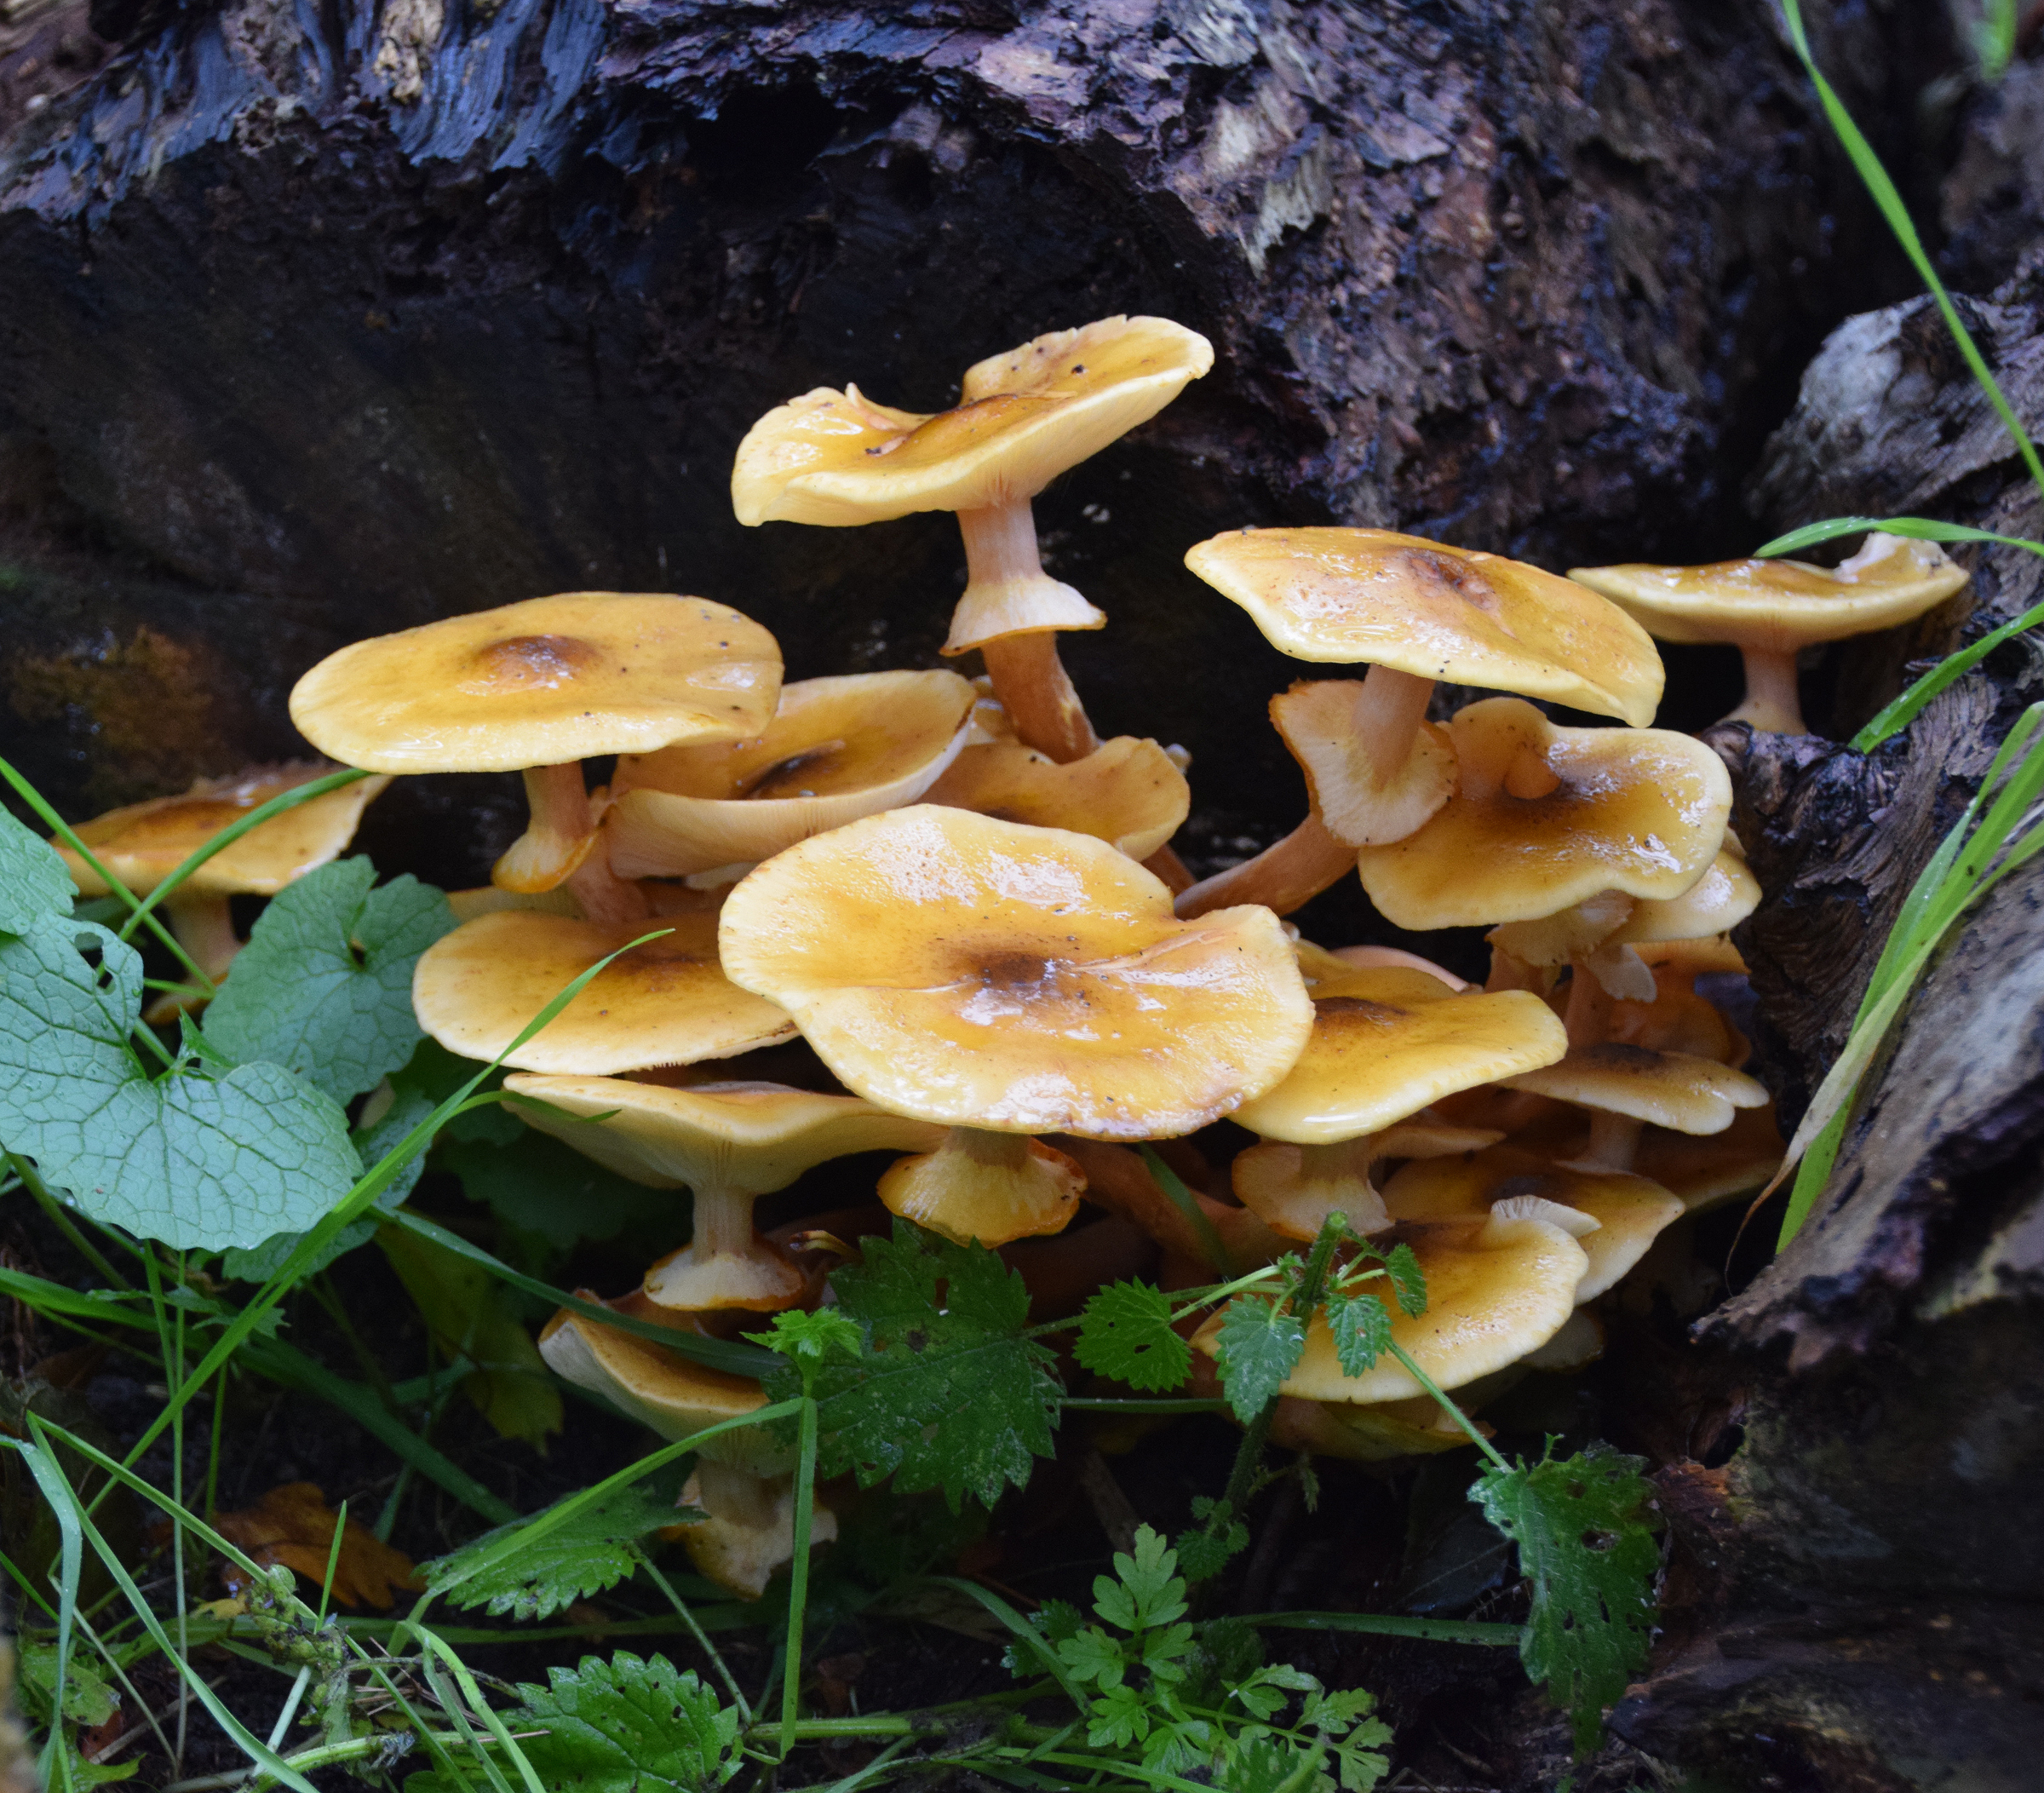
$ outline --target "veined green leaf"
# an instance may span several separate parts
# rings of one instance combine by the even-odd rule
[[[71,876],[61,858],[49,844],[4,809],[0,809],[0,933],[26,934],[42,919],[68,916],[76,892]]]

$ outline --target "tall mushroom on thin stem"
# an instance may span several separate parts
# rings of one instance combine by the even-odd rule
[[[355,643],[328,657],[301,678],[290,696],[291,717],[304,736],[338,761],[384,773],[522,771],[531,813],[527,830],[493,868],[493,882],[514,892],[537,894],[566,884],[590,921],[629,922],[649,912],[641,892],[611,872],[580,761],[597,756],[648,752],[678,743],[731,741],[759,734],[772,715],[782,678],[779,651],[769,633],[733,609],[696,597],[584,592],[536,599]]]
[[[1099,743],[1057,652],[1057,631],[1102,628],[1105,615],[1042,569],[1031,501],[1054,478],[1154,415],[1213,365],[1207,339],[1161,318],[1117,317],[1040,337],[967,370],[957,407],[934,416],[899,411],[867,400],[855,388],[814,389],[761,417],[740,445],[732,471],[732,502],[739,521],[749,526],[778,520],[829,526],[860,525],[933,509],[956,513],[967,554],[967,584],[956,607],[944,654],[981,651],[996,695],[1024,744],[1062,763],[1089,754]]]
[[[1895,627],[1915,618],[1958,593],[1970,577],[1935,544],[1875,532],[1853,556],[1830,570],[1790,560],[1751,559],[1694,566],[1660,566],[1638,563],[1571,570],[1570,578],[1611,599],[1661,640],[1688,643],[1728,643],[1742,649],[1748,685],[1745,698],[1725,720],[1747,722],[1757,731],[1806,734],[1798,691],[1797,654],[1801,648]]]
[[[1291,698],[1318,692],[1309,727],[1285,729],[1288,744],[1306,768],[1316,801],[1307,821],[1264,854],[1180,894],[1178,911],[1190,917],[1223,902],[1261,901],[1288,913],[1346,871],[1358,849],[1398,842],[1423,826],[1456,789],[1457,765],[1444,733],[1424,721],[1437,679],[1553,699],[1642,725],[1651,721],[1662,687],[1660,660],[1645,633],[1612,603],[1582,601],[1582,588],[1524,564],[1378,529],[1311,528],[1233,531],[1195,546],[1186,557],[1190,569],[1247,611],[1274,647],[1298,659],[1369,665],[1364,680],[1294,688]]]

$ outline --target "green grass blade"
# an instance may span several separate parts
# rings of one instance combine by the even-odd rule
[[[1971,526],[1931,519],[1908,517],[1879,519],[1855,516],[1833,519],[1807,526],[1774,538],[1754,550],[1755,557],[1768,558],[1797,553],[1806,548],[1844,537],[1873,532],[1936,542],[1978,543],[2008,546],[2044,556],[2044,543],[2033,539],[2007,536]]]
[[[1399,1615],[1333,1612],[1295,1612],[1247,1616],[1240,1623],[1260,1628],[1372,1634],[1462,1644],[1519,1648],[1524,1640],[1524,1628],[1519,1625],[1461,1620],[1438,1620]]]
[[[152,1319],[131,1310],[132,1295],[118,1300],[99,1300],[26,1273],[0,1267],[0,1295],[21,1303],[42,1317],[58,1319],[72,1319],[123,1325],[152,1333],[157,1330]]]
[[[1214,1225],[1196,1197],[1149,1144],[1140,1146],[1140,1153],[1151,1178],[1184,1215],[1214,1267],[1228,1278],[1235,1276],[1237,1267]]]
[[[61,1744],[64,1703],[78,1594],[82,1577],[83,1535],[76,1497],[58,1465],[42,1444],[0,1436],[0,1446],[13,1450],[22,1457],[60,1527],[58,1632],[50,1729],[39,1766],[45,1786],[51,1783],[53,1765],[59,1772],[56,1777],[68,1789],[72,1784],[70,1760]]]
[[[779,1736],[780,1754],[784,1760],[793,1751],[798,1714],[812,1518],[813,1490],[818,1448],[818,1410],[813,1396],[806,1392],[801,1400],[798,1462],[794,1489],[793,1530],[787,1629],[783,1674],[783,1698]]]
[[[975,1582],[953,1577],[929,1577],[929,1582],[964,1594],[975,1600],[1003,1625],[1035,1656],[1045,1672],[1054,1680],[1078,1711],[1084,1713],[1089,1704],[1088,1697],[1071,1677],[1066,1664],[1031,1623],[1005,1600]]]

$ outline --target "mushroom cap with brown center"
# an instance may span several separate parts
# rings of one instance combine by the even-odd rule
[[[1590,1301],[1615,1285],[1644,1256],[1656,1235],[1684,1213],[1684,1204],[1667,1189],[1641,1175],[1604,1169],[1554,1164],[1536,1153],[1501,1144],[1466,1157],[1415,1160],[1404,1166],[1387,1183],[1382,1193],[1387,1210],[1396,1221],[1431,1221],[1484,1215],[1496,1201],[1531,1196],[1586,1213],[1599,1222],[1597,1229],[1577,1237],[1588,1264],[1575,1295],[1578,1302]]]
[[[1915,618],[1961,590],[1970,577],[1936,544],[1874,532],[1857,555],[1831,570],[1791,560],[1748,559],[1693,566],[1662,566],[1638,563],[1571,570],[1569,578],[1616,602],[1660,640],[1691,643],[1725,643],[1781,652],[1894,627]]]
[[[977,364],[965,375],[960,405],[938,415],[918,414],[872,403],[856,389],[818,388],[772,411],[753,425],[740,445],[732,471],[732,502],[739,522],[750,526],[777,520],[829,526],[860,525],[927,510],[971,511],[1032,497],[1055,477],[1152,417],[1213,364],[1207,339],[1164,319],[1112,317],[1076,330],[1052,333]]]
[[[1748,1075],[1708,1059],[1613,1041],[1573,1049],[1558,1064],[1503,1080],[1506,1087],[1695,1135],[1712,1135],[1729,1127],[1737,1109],[1760,1107],[1770,1101],[1766,1089]]]
[[[1426,1281],[1428,1306],[1419,1316],[1408,1316],[1391,1303],[1392,1337],[1444,1390],[1457,1388],[1513,1363],[1553,1336],[1570,1318],[1588,1261],[1578,1238],[1546,1217],[1493,1217],[1405,1224],[1386,1238],[1411,1245]],[[1414,1399],[1426,1391],[1388,1352],[1359,1378],[1345,1376],[1323,1314],[1317,1312],[1308,1327],[1301,1359],[1279,1392],[1306,1399],[1369,1404]],[[1210,1357],[1216,1353],[1222,1315],[1217,1313],[1196,1335],[1192,1343]]]
[[[1273,645],[1293,658],[1318,662],[1380,664],[1420,677],[1547,698],[1641,726],[1651,721],[1662,689],[1663,670],[1650,637],[1622,609],[1605,601],[1582,601],[1582,587],[1523,563],[1384,530],[1338,527],[1234,530],[1195,546],[1186,557],[1192,572],[1246,610]]]
[[[1529,703],[1501,697],[1467,706],[1448,725],[1461,772],[1459,790],[1417,832],[1397,842],[1360,850],[1361,882],[1375,906],[1398,927],[1416,930],[1541,918],[1609,889],[1651,899],[1679,896],[1708,871],[1722,840],[1732,796],[1728,775],[1716,753],[1688,736],[1653,729],[1574,728],[1553,726]]]
[[[1144,860],[1170,840],[1189,813],[1190,792],[1185,776],[1155,740],[1117,736],[1081,758],[1060,764],[1014,740],[967,746],[923,796],[926,802],[1035,826],[1069,830],[1105,840],[1132,859]]]
[[[1559,1061],[1567,1049],[1566,1031],[1547,1004],[1529,992],[1458,992],[1420,970],[1388,967],[1348,969],[1318,979],[1312,987],[1314,1026],[1305,1051],[1281,1083],[1240,1107],[1232,1118],[1264,1138],[1302,1145],[1330,1144],[1382,1130],[1452,1092]]]
[[[594,1076],[726,1057],[793,1036],[793,1020],[771,1003],[732,984],[718,963],[716,916],[697,914],[612,924],[531,911],[508,910],[478,917],[440,939],[421,957],[414,975],[413,1003],[420,1026],[450,1050],[471,1059],[493,1060],[576,976],[645,934],[662,935],[624,953],[590,981],[554,1020],[503,1061],[522,1070]]]
[[[975,695],[968,681],[947,670],[885,672],[802,681],[783,687],[773,719],[761,733],[741,740],[680,744],[619,760],[604,825],[611,868],[619,876],[680,876],[766,859],[795,842],[873,813],[916,802],[956,758],[964,744]]]
[[[1445,802],[1455,786],[1456,763],[1445,727],[1423,721],[1418,726],[1407,759],[1387,783],[1378,784],[1376,766],[1358,737],[1352,721],[1363,684],[1357,681],[1297,681],[1268,704],[1272,723],[1307,779],[1312,808],[1329,832],[1349,846],[1401,838],[1419,827]]]
[[[817,1164],[858,1152],[934,1150],[944,1136],[943,1129],[879,1109],[855,1096],[820,1094],[764,1082],[711,1083],[676,1089],[611,1077],[517,1074],[504,1080],[520,1118],[631,1181],[655,1187],[715,1188],[755,1197],[783,1189]]]
[[[1312,1007],[1280,922],[1267,910],[1250,905],[1178,922],[1164,883],[1105,842],[1084,835],[1004,822],[926,804],[868,818],[795,846],[753,871],[726,899],[720,938],[724,966],[734,981],[784,1007],[840,1081],[880,1106],[935,1121],[1008,1132],[1063,1132],[1102,1139],[1167,1137],[1192,1131],[1276,1084],[1300,1055],[1312,1030]]]
[[[357,642],[326,658],[301,678],[290,699],[293,722],[323,752],[347,764],[393,773],[525,770],[610,754],[648,752],[678,742],[729,740],[759,734],[772,716],[781,680],[780,652],[771,634],[732,608],[697,597],[586,591],[534,599]]]
[[[184,793],[118,807],[77,826],[76,832],[109,872],[135,894],[146,894],[215,835],[284,792],[344,769],[332,763],[297,763],[248,769],[227,777],[198,780]],[[374,776],[309,800],[262,823],[207,860],[179,888],[193,895],[272,894],[338,855],[352,839],[365,807],[389,784],[388,778]],[[74,849],[53,842],[83,894],[90,897],[111,894]]]

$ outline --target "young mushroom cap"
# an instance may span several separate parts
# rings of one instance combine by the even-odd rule
[[[1513,1363],[1551,1338],[1568,1319],[1588,1261],[1575,1232],[1593,1230],[1594,1221],[1543,1202],[1522,1213],[1507,1203],[1484,1219],[1402,1224],[1394,1237],[1411,1246],[1425,1277],[1429,1305],[1415,1318],[1392,1307],[1392,1338],[1444,1389],[1455,1388]],[[1387,1352],[1360,1377],[1345,1375],[1323,1315],[1316,1313],[1308,1327],[1301,1359],[1279,1392],[1306,1399],[1368,1404],[1410,1399],[1425,1393],[1421,1384]],[[1193,1345],[1209,1357],[1217,1354],[1222,1316],[1217,1313],[1194,1336]]]
[[[1715,974],[1744,976],[1748,969],[1739,951],[1726,936],[1720,935],[1697,939],[1644,944],[1635,949],[1643,963],[1659,977],[1679,977],[1685,987],[1693,987],[1697,977]]]
[[[1416,930],[1541,918],[1609,889],[1652,899],[1679,896],[1707,872],[1722,842],[1731,797],[1729,776],[1715,752],[1689,737],[1660,730],[1560,727],[1521,699],[1500,697],[1467,706],[1449,724],[1460,768],[1458,792],[1416,833],[1392,845],[1363,848],[1358,857],[1362,882],[1373,903],[1394,925]]]
[[[726,740],[760,733],[772,715],[780,682],[780,652],[772,635],[735,609],[696,597],[587,591],[538,598],[353,643],[325,658],[300,679],[290,699],[293,722],[323,752],[346,763],[393,773],[527,770],[609,754],[645,752],[684,740]]]
[[[1505,1087],[1693,1135],[1712,1135],[1729,1127],[1737,1109],[1760,1107],[1770,1100],[1766,1089],[1748,1075],[1708,1059],[1613,1041],[1573,1049],[1557,1065],[1501,1080]]]
[[[880,1106],[937,1122],[1010,1132],[1062,1132],[1105,1139],[1154,1138],[1190,1133],[1278,1083],[1298,1057],[1312,1030],[1312,1009],[1281,924],[1266,910],[1244,908],[1180,923],[1162,882],[1102,841],[1070,831],[1029,827],[926,804],[873,816],[796,845],[751,872],[726,899],[719,938],[724,966],[733,981],[784,1008],[840,1081]]]
[[[623,953],[591,980],[550,1023],[504,1058],[515,1069],[595,1076],[726,1057],[793,1036],[795,1024],[775,1005],[731,983],[719,963],[715,914],[678,915],[658,920],[604,924],[541,911],[512,910],[482,915],[442,937],[421,957],[414,975],[413,1005],[421,1027],[452,1052],[484,1061],[496,1058],[574,978],[646,933],[662,936]]]
[[[1670,899],[1636,900],[1628,917],[1608,939],[1609,944],[1640,945],[1725,935],[1757,909],[1763,893],[1739,853],[1728,848],[1720,849],[1704,875],[1685,892]]]
[[[1764,1186],[1780,1167],[1786,1148],[1771,1101],[1763,1106],[1740,1111],[1727,1129],[1708,1137],[1689,1136],[1674,1130],[1650,1126],[1642,1130],[1633,1157],[1633,1173],[1651,1178],[1680,1199],[1688,1213],[1701,1213]]]
[[[965,743],[975,694],[970,683],[953,672],[892,671],[809,680],[783,686],[775,715],[762,733],[737,741],[684,744],[619,759],[605,822],[612,869],[621,876],[680,876],[768,858],[795,842],[865,815],[916,801],[956,759]]]
[[[962,1127],[950,1129],[936,1151],[897,1161],[880,1179],[876,1191],[887,1210],[960,1244],[976,1243],[991,1248],[1027,1237],[1059,1233],[1071,1222],[1087,1184],[1084,1174],[1071,1157],[1025,1135]]]
[[[1636,1174],[1562,1164],[1509,1145],[1498,1145],[1467,1157],[1409,1162],[1387,1182],[1383,1193],[1387,1210],[1396,1221],[1433,1221],[1484,1215],[1501,1200],[1532,1196],[1588,1215],[1599,1225],[1576,1239],[1588,1262],[1575,1294],[1577,1303],[1590,1301],[1614,1286],[1643,1256],[1657,1234],[1685,1212],[1682,1202],[1656,1182]]]
[[[924,794],[924,802],[1035,826],[1067,830],[1105,840],[1130,859],[1144,861],[1171,839],[1190,811],[1190,790],[1183,773],[1154,739],[1120,737],[1107,740],[1089,755],[1061,765],[1013,740],[967,746]]]
[[[1855,555],[1830,570],[1790,560],[1752,559],[1685,567],[1632,564],[1572,570],[1570,578],[1613,600],[1662,641],[1735,644],[1745,656],[1748,696],[1730,717],[1766,731],[1806,733],[1797,695],[1795,654],[1802,647],[1887,629],[1913,619],[1958,593],[1970,577],[1935,544],[1875,532]]]
[[[763,1477],[727,1464],[707,1461],[698,1465],[682,1488],[681,1505],[697,1509],[703,1517],[663,1529],[663,1537],[679,1537],[698,1572],[744,1600],[761,1599],[776,1571],[794,1559],[794,1489],[792,1474]],[[819,1502],[812,1503],[810,1547],[836,1539],[835,1514]]]

